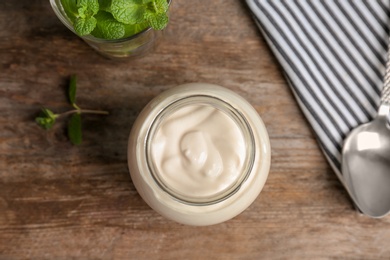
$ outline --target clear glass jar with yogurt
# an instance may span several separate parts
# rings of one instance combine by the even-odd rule
[[[257,198],[265,183],[269,172],[271,156],[269,138],[264,124],[257,112],[246,100],[231,90],[211,84],[192,83],[179,86],[164,92],[152,100],[142,111],[135,122],[129,137],[128,152],[128,163],[131,176],[136,189],[148,205],[163,216],[180,223],[199,226],[217,224],[233,218],[242,212]]]

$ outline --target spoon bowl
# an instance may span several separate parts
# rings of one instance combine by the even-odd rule
[[[382,217],[389,213],[390,209],[390,129],[387,116],[388,115],[390,106],[386,104],[382,104],[378,112],[378,116],[372,121],[366,124],[360,126],[352,131],[345,141],[343,148],[342,170],[346,187],[355,203],[362,213],[371,217],[377,218]]]

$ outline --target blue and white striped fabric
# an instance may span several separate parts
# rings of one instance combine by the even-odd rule
[[[260,29],[283,68],[289,84],[301,108],[315,132],[321,148],[338,176],[342,181],[341,168],[341,152],[344,139],[353,128],[372,119],[376,114],[379,103],[385,69],[390,21],[390,0],[246,0]]]

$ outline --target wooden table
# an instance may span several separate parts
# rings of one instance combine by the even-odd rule
[[[233,259],[390,259],[390,217],[374,220],[358,214],[340,183],[326,161],[283,76],[281,69],[254,23],[244,2],[236,0],[194,1],[175,0],[171,8],[171,20],[164,39],[154,52],[138,60],[114,61],[103,58],[61,24],[51,9],[48,0],[19,0],[0,2],[0,185],[0,259]],[[256,201],[244,212],[230,221],[210,227],[194,227],[177,224],[162,217],[147,206],[137,193],[130,178],[127,166],[127,140],[130,129],[139,111],[157,94],[176,85],[189,82],[207,82],[222,85],[235,91],[247,99],[258,111],[268,128],[272,147],[272,166],[265,188]],[[68,78],[72,73],[79,76],[78,104],[84,107],[105,109],[111,112],[109,116],[83,116],[84,142],[79,146],[71,146],[66,136],[66,121],[59,121],[51,131],[44,131],[35,124],[34,119],[43,105],[57,112],[66,111],[69,107],[65,94]]]

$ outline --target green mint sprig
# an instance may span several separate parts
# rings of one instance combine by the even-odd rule
[[[154,30],[161,30],[165,28],[169,20],[167,13],[169,7],[167,0],[61,0],[61,3],[68,18],[72,21],[75,31],[81,36],[90,34],[98,38],[109,39],[118,39],[131,36],[151,26]]]
[[[67,111],[63,113],[57,114],[47,108],[42,108],[40,116],[36,117],[35,120],[38,125],[47,130],[52,128],[58,118],[70,116],[68,123],[67,130],[69,139],[74,145],[78,145],[82,143],[82,133],[81,114],[97,114],[106,115],[110,114],[106,111],[85,109],[81,109],[76,103],[77,79],[76,75],[71,76],[68,91],[68,95],[69,101],[73,108],[72,110]]]

